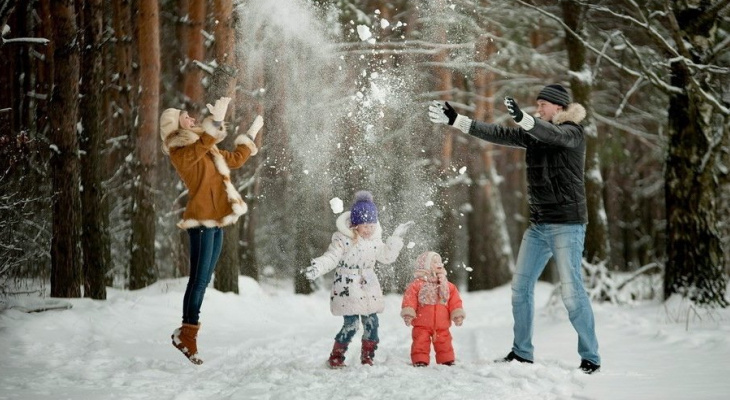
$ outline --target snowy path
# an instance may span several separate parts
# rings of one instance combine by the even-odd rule
[[[399,319],[400,295],[387,295],[385,314],[381,314],[380,343],[373,368],[359,365],[359,342],[353,342],[347,355],[348,368],[332,371],[323,366],[342,319],[329,314],[328,293],[321,291],[309,296],[294,296],[289,288],[260,287],[249,279],[241,278],[241,296],[209,290],[203,308],[199,347],[205,363],[198,368],[187,361],[170,345],[169,334],[176,327],[185,280],[166,281],[137,292],[109,290],[109,301],[72,300],[73,309],[30,314],[9,310],[0,313],[0,399],[395,399],[723,399],[730,395],[730,384],[725,377],[730,351],[730,313],[726,309],[691,325],[688,332],[684,323],[668,322],[664,306],[655,304],[633,307],[595,306],[604,367],[601,373],[589,377],[577,371],[576,337],[562,309],[544,310],[552,286],[541,283],[537,290],[536,365],[496,364],[491,361],[508,353],[511,345],[511,319],[508,286],[484,293],[462,293],[467,317],[463,327],[452,327],[458,365],[414,368],[409,365],[410,330]]]

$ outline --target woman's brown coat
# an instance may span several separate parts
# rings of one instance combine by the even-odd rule
[[[182,230],[198,226],[221,227],[235,223],[239,217],[247,212],[247,206],[231,182],[230,177],[230,170],[240,168],[251,155],[255,155],[258,151],[256,146],[249,136],[241,134],[234,140],[235,150],[231,151],[220,150],[215,146],[226,137],[224,125],[217,126],[209,116],[203,121],[202,126],[189,129],[179,129],[168,136],[164,142],[165,151],[168,152],[172,163],[180,177],[188,189],[188,202],[181,221],[177,224]]]

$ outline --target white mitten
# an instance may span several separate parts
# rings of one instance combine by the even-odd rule
[[[231,101],[231,97],[221,97],[220,99],[216,100],[215,105],[207,104],[207,107],[213,117],[213,120],[219,122],[224,120],[228,106],[229,102]]]
[[[401,224],[397,226],[393,233],[393,236],[403,237],[406,233],[410,227],[410,226],[414,224],[414,221],[408,221],[408,222]]]
[[[250,127],[247,132],[247,135],[254,141],[256,137],[261,128],[263,127],[264,123],[263,118],[259,115],[257,115],[257,116]]]
[[[305,277],[310,281],[312,281],[316,279],[319,275],[319,269],[314,261],[313,260],[311,264],[309,267],[305,268],[304,273]]]

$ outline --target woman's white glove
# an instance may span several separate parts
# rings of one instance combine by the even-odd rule
[[[215,105],[207,104],[207,108],[213,117],[213,120],[219,122],[224,121],[225,116],[227,111],[228,105],[232,99],[229,97],[221,97],[220,99],[216,100]]]
[[[408,221],[408,222],[401,224],[397,226],[393,233],[393,236],[403,237],[406,233],[410,227],[410,226],[414,224],[414,221]]]
[[[247,135],[254,141],[256,137],[261,128],[263,127],[264,123],[263,118],[259,115],[257,115],[257,116],[250,127],[247,132]]]

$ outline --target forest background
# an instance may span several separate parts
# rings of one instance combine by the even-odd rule
[[[109,0],[0,0],[0,295],[39,293],[45,296],[106,298],[106,287],[134,290],[187,274],[186,234],[175,226],[185,204],[185,190],[161,149],[158,128],[160,111],[168,107],[184,108],[201,117],[208,113],[204,105],[221,96],[233,97],[227,118],[232,127],[224,148],[260,114],[266,125],[256,139],[262,151],[231,177],[249,205],[249,213],[225,232],[224,251],[213,281],[217,290],[238,293],[238,275],[293,280],[296,293],[309,293],[314,289],[298,271],[325,250],[335,226],[329,200],[339,196],[347,206],[356,190],[369,189],[381,208],[381,223],[387,237],[397,223],[415,220],[406,242],[414,242],[395,264],[379,269],[386,291],[399,292],[411,278],[411,263],[423,249],[442,253],[455,279],[469,291],[492,289],[508,282],[528,218],[523,150],[494,146],[427,121],[426,106],[433,99],[449,100],[459,112],[482,121],[511,124],[500,99],[509,94],[528,112],[533,112],[535,94],[547,83],[562,83],[588,111],[586,174],[589,215],[584,267],[593,300],[619,302],[681,294],[699,305],[724,307],[730,256],[730,18],[730,1],[431,0],[427,1],[315,0]],[[541,279],[557,281],[550,266]]]

